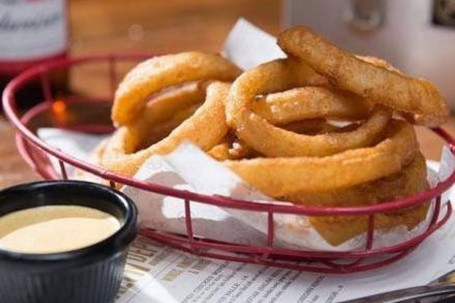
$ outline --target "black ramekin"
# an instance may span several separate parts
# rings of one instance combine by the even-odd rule
[[[98,184],[78,181],[45,181],[15,186],[0,191],[0,216],[19,210],[40,206],[55,205],[76,205],[94,208],[108,213],[116,217],[121,222],[121,228],[114,234],[108,238],[88,247],[63,253],[43,254],[32,254],[16,253],[0,249],[0,302],[5,303],[39,303],[70,303],[113,302],[122,279],[127,252],[127,248],[137,234],[137,210],[132,201],[120,192]]]

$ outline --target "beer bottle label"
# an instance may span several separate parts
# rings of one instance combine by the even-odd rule
[[[7,62],[36,60],[57,55],[66,51],[67,47],[66,8],[65,0],[0,0],[0,61]]]

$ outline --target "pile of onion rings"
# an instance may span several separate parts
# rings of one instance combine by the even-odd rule
[[[284,31],[278,36],[278,44],[289,57],[268,62],[243,72],[227,59],[217,55],[198,52],[192,52],[156,57],[142,63],[130,71],[118,87],[112,110],[112,119],[117,128],[113,135],[95,151],[96,163],[109,170],[132,177],[146,160],[154,154],[169,154],[183,141],[190,141],[237,174],[248,184],[275,199],[313,206],[354,206],[378,203],[420,193],[428,188],[425,160],[420,152],[413,124],[432,126],[444,122],[449,114],[446,102],[435,87],[426,80],[413,78],[378,58],[353,55],[339,48],[305,27],[298,27]],[[345,217],[314,217],[309,220],[327,242],[337,245],[367,230],[367,218],[363,216]],[[428,202],[407,210],[376,215],[376,227],[387,228],[402,225],[412,228],[426,218]]]
[[[207,152],[216,145],[226,136],[228,129],[225,119],[225,100],[229,92],[230,84],[222,81],[233,81],[242,71],[228,60],[216,55],[198,52],[189,52],[152,58],[140,64],[131,70],[120,84],[117,90],[112,110],[112,119],[118,128],[107,143],[100,161],[102,166],[108,169],[127,176],[133,176],[145,161],[154,154],[167,154],[171,152],[181,143],[186,140],[195,144]]]

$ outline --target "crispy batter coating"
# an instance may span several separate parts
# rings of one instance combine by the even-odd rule
[[[281,125],[296,121],[307,119],[322,118],[320,117],[328,118],[351,119],[358,120],[363,119],[368,116],[372,107],[371,103],[355,94],[348,92],[339,90],[335,90],[325,87],[308,86],[291,89],[283,92],[269,94],[256,99],[251,105],[252,111],[274,125]]]
[[[331,84],[335,87],[353,92],[370,100],[400,111],[415,114],[415,122],[431,126],[443,123],[449,117],[449,111],[446,101],[435,86],[426,80],[409,77],[390,68],[376,60],[367,57],[365,61],[339,48],[310,29],[303,26],[299,26],[283,31],[278,38],[278,45],[287,53],[298,57],[319,73],[327,77]]]
[[[424,157],[419,153],[412,163],[399,172],[390,176],[350,188],[329,192],[310,194],[305,194],[298,196],[289,197],[289,201],[307,204],[317,203],[317,205],[334,206],[348,206],[372,204],[389,201],[418,194],[429,188],[428,182],[426,176],[426,165]],[[309,220],[319,233],[332,245],[338,245],[351,238],[367,231],[368,221],[368,216],[324,216],[320,217],[313,217]],[[390,228],[400,225],[404,225],[409,229],[414,228],[417,224],[425,219],[428,209],[429,203],[423,203],[419,205],[395,212],[381,213],[375,215],[375,228]]]
[[[238,136],[255,150],[267,156],[274,157],[326,156],[352,149],[366,147],[378,142],[391,116],[391,112],[383,107],[377,107],[368,120],[355,130],[339,133],[331,133],[312,136],[294,133],[273,125],[264,118],[253,112],[252,105],[255,101],[255,96],[273,91],[278,87],[287,88],[289,84],[295,84],[293,74],[300,62],[292,62],[280,59],[266,63],[247,71],[233,82],[226,108],[226,113],[229,125],[235,129]],[[293,101],[299,103],[301,113],[305,113],[307,104],[303,99]],[[299,85],[313,82],[313,78],[301,77]],[[274,107],[286,107],[286,102],[274,103]],[[283,115],[287,113],[292,115],[298,111],[281,111],[277,109]],[[342,98],[338,98],[327,102],[337,103]]]
[[[129,176],[132,176],[151,155],[158,154],[166,154],[172,152],[178,145],[184,141],[189,141],[198,146],[204,150],[209,150],[219,142],[227,134],[228,128],[225,122],[224,100],[227,96],[230,86],[230,84],[219,82],[213,82],[208,86],[206,100],[187,120],[188,113],[183,111],[181,116],[175,114],[173,118],[168,121],[174,129],[163,139],[143,149],[139,149],[141,141],[145,140],[146,136],[150,136],[148,131],[152,126],[136,128],[123,127],[117,130],[113,137],[109,140],[102,158],[102,166],[113,171]]]
[[[116,92],[112,112],[112,119],[117,126],[122,126],[132,124],[144,108],[148,97],[153,94],[165,88],[186,82],[204,80],[232,81],[240,74],[241,70],[228,60],[220,56],[212,54],[199,52],[186,52],[177,54],[155,57],[139,64],[128,73],[120,84]]]
[[[330,156],[323,157],[261,158],[233,161],[224,161],[226,165],[241,177],[249,184],[266,194],[273,197],[280,197],[297,192],[308,191],[321,191],[332,190],[356,185],[381,178],[397,172],[412,161],[418,149],[418,145],[414,129],[411,124],[398,120],[393,120],[388,127],[386,138],[375,146],[350,150]]]

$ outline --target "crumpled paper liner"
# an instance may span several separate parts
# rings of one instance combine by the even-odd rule
[[[171,154],[164,156],[154,156],[149,159],[140,170],[135,177],[140,180],[167,185],[174,183],[175,188],[188,189],[204,194],[225,196],[245,200],[265,201],[263,203],[275,203],[290,204],[286,202],[276,202],[246,184],[234,173],[220,163],[208,156],[201,150],[190,143],[184,143]],[[214,239],[222,239],[228,242],[261,245],[265,243],[267,236],[267,213],[256,212],[217,207],[195,202],[192,208],[193,228],[196,235]],[[366,234],[359,235],[337,246],[330,245],[311,225],[307,216],[287,214],[274,214],[275,239],[274,244],[279,247],[331,251],[342,251],[360,249],[364,248],[366,243]],[[134,199],[141,209],[148,208],[141,216],[143,226],[180,233],[185,233],[184,206],[173,198],[149,193],[133,187],[125,186],[121,190]],[[383,230],[376,230],[374,237],[374,248],[378,248],[397,244],[412,238],[423,232],[428,226],[432,213],[432,208],[427,214],[427,219],[409,231],[405,225]],[[429,180],[434,185],[439,181],[435,172],[429,168]],[[171,218],[178,222],[167,221]]]

